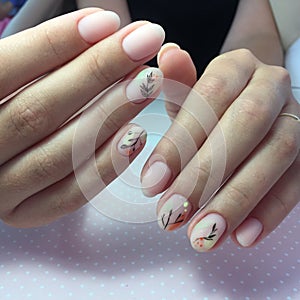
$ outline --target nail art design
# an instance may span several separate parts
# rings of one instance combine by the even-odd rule
[[[162,83],[163,73],[157,68],[146,68],[139,73],[128,85],[126,89],[126,95],[129,100],[135,103],[140,103],[149,98],[159,89]]]
[[[193,248],[197,251],[202,252],[207,251],[213,247],[217,242],[224,232],[226,228],[226,222],[224,218],[218,214],[213,213],[205,216],[194,228],[191,234],[190,240]]]
[[[120,154],[128,157],[132,155],[138,149],[145,144],[147,135],[145,130],[142,128],[138,126],[132,126],[127,132],[121,139],[118,145],[118,149]]]
[[[216,223],[214,223],[214,224],[211,231],[208,236],[206,236],[200,237],[195,239],[193,243],[198,245],[200,248],[204,246],[204,242],[202,241],[206,240],[209,241],[213,241],[216,236],[216,234],[215,234],[218,229],[216,227]]]
[[[167,201],[162,207],[159,213],[158,220],[159,226],[164,230],[174,230],[180,227],[184,224],[188,217],[192,209],[192,207],[189,201],[184,197],[176,194],[176,195],[171,196]]]

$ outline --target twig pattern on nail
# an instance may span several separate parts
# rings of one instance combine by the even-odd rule
[[[146,131],[144,130],[143,130],[140,132],[134,132],[133,130],[129,130],[127,134],[128,139],[124,139],[123,144],[119,147],[122,149],[127,151],[127,155],[129,156],[144,143],[142,137],[146,135]],[[136,137],[135,134],[138,134]]]
[[[203,247],[203,244],[204,240],[210,241],[214,241],[213,240],[216,235],[216,231],[219,229],[216,228],[216,224],[215,222],[212,228],[210,233],[206,236],[200,237],[194,240],[193,242],[194,244],[198,244],[200,246],[198,247]]]
[[[155,85],[154,81],[155,83],[156,78],[153,74],[153,72],[149,72],[151,73],[147,74],[146,80],[146,84],[144,83],[143,82],[140,86],[140,91],[143,97],[148,98],[153,92]]]
[[[164,230],[167,229],[168,226],[182,223],[183,222],[185,218],[185,214],[179,213],[174,222],[170,222],[173,212],[171,208],[168,215],[164,214],[162,214],[161,220],[163,227]],[[166,216],[167,218],[166,223],[165,220]]]

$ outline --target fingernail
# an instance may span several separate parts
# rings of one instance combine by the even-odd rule
[[[226,228],[226,222],[224,218],[218,214],[212,213],[205,216],[193,229],[190,237],[190,241],[192,246],[195,250],[199,252],[203,252],[207,251],[213,247],[217,242],[224,232]]]
[[[145,130],[139,126],[135,125],[134,125],[123,135],[119,142],[117,146],[119,153],[124,156],[129,157],[146,143],[146,139],[147,135]]]
[[[151,55],[157,52],[160,48],[163,42],[165,37],[165,33],[162,27],[157,24],[150,23],[140,27],[133,31],[124,38],[122,44],[123,49],[128,56],[134,61],[138,61]]]
[[[162,82],[163,77],[163,73],[157,68],[146,68],[139,73],[135,78],[130,81],[126,88],[126,95],[129,101],[136,103],[140,103],[151,97],[153,95],[160,89]]]
[[[263,226],[261,222],[254,218],[249,218],[243,222],[238,228],[236,231],[236,236],[237,240],[242,247],[248,247],[252,245],[261,233],[263,229]]]
[[[89,15],[80,20],[78,24],[78,30],[81,36],[86,42],[91,43],[95,43],[115,32],[119,28],[120,24],[120,18],[115,12],[103,10]]]
[[[167,200],[161,208],[158,215],[158,223],[160,227],[164,230],[174,230],[180,227],[185,224],[192,210],[192,206],[190,202],[183,196],[178,194],[174,194]]]
[[[168,166],[163,162],[159,161],[155,161],[149,168],[146,172],[141,181],[142,190],[145,195],[149,197],[152,197],[159,193],[163,191],[164,188],[170,179],[172,173]]]
[[[157,55],[157,61],[159,65],[161,61],[164,54],[168,51],[172,49],[179,50],[180,50],[180,48],[177,44],[173,43],[166,43],[168,44],[164,44],[161,48],[158,54]]]

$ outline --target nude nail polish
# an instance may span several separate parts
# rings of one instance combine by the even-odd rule
[[[190,241],[192,246],[196,251],[200,252],[204,252],[210,250],[217,242],[221,236],[222,236],[226,229],[226,222],[224,218],[220,215],[216,213],[212,213],[205,216],[193,229],[190,237]]]
[[[142,190],[145,196],[152,197],[159,193],[161,193],[164,189],[169,180],[170,180],[172,173],[169,167],[163,162],[159,161],[155,161],[155,162],[151,164],[149,168],[145,174],[142,178],[141,182]]]
[[[142,70],[135,78],[130,81],[126,88],[126,95],[129,101],[136,103],[142,103],[147,99],[151,98],[156,95],[159,91],[162,85],[163,73],[158,68],[154,68],[150,67]]]
[[[104,11],[104,10],[89,15],[81,19],[78,24],[78,29],[79,33],[83,39],[87,42],[92,44],[97,42],[111,34],[115,32],[119,28],[120,24],[120,19],[118,15],[114,12],[110,11]]]
[[[261,233],[263,229],[263,227],[262,223],[258,220],[254,218],[248,218],[240,225],[236,231],[236,238],[239,243],[242,247],[248,247],[252,245]]]
[[[128,157],[130,156],[145,144],[147,135],[145,130],[139,126],[135,125],[134,125],[124,134],[120,140],[117,145],[118,151],[121,155]]]
[[[158,215],[158,223],[161,228],[168,231],[175,230],[183,225],[187,222],[189,217],[192,210],[192,206],[190,202],[183,196],[178,194],[174,194],[167,200],[161,208]]]
[[[130,33],[123,39],[122,46],[125,53],[134,61],[138,61],[158,52],[163,42],[165,37],[165,33],[162,27],[157,24],[149,23],[139,27]]]

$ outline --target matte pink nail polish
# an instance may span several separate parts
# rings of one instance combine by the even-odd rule
[[[248,247],[252,245],[261,233],[263,229],[263,227],[262,223],[258,220],[254,218],[248,218],[240,225],[236,231],[236,236],[237,240],[241,246],[246,247]]]
[[[162,192],[169,180],[170,180],[172,173],[168,166],[163,162],[159,161],[155,161],[155,162],[151,164],[151,165],[141,180],[142,190],[145,195],[149,197],[152,197],[161,192]]]
[[[163,42],[165,37],[165,33],[162,27],[157,24],[150,23],[139,27],[130,33],[123,39],[122,46],[125,53],[134,61],[138,61],[151,55],[157,52],[160,48]]]
[[[226,222],[224,218],[220,215],[216,213],[212,213],[207,215],[202,219],[200,221],[193,229],[190,237],[190,241],[192,246],[196,251],[200,252],[204,252],[210,250],[217,242],[221,236],[222,236],[226,229]]]
[[[110,11],[100,11],[89,15],[80,20],[78,24],[78,29],[79,33],[83,39],[87,42],[92,44],[97,42],[101,40],[109,35],[113,33],[119,28],[120,24],[120,19],[118,15],[114,12]]]

